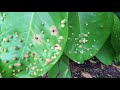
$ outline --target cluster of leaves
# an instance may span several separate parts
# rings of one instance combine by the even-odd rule
[[[120,42],[119,44],[120,38],[120,30],[119,12],[114,12],[116,13],[110,12],[67,12],[1,12],[0,15],[0,71],[0,77],[3,78],[12,78],[10,77],[19,78],[35,78],[39,76],[42,76],[47,73],[50,78],[61,78],[65,77],[70,79],[71,75],[69,67],[69,59],[70,59],[79,64],[83,64],[86,60],[88,60],[94,56],[95,56],[103,63],[107,65],[111,65],[114,61],[119,62],[120,60]]]

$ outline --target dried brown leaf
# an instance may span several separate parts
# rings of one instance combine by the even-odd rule
[[[88,72],[82,71],[81,70],[81,75],[86,78],[92,78],[92,77]]]

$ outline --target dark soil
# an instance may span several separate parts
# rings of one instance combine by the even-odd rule
[[[93,58],[89,61],[87,61],[83,64],[81,65],[79,65],[72,61],[70,61],[70,68],[72,76],[72,78],[87,78],[88,77],[89,79],[89,76],[93,78],[120,78],[120,68],[116,68],[118,67],[111,65],[112,66],[108,66],[104,65],[95,58]],[[87,76],[81,73],[85,73],[83,72],[87,73],[88,76]]]
[[[93,58],[92,59],[87,61],[83,64],[80,65],[76,63],[71,60],[70,61],[70,69],[72,76],[72,78],[120,78],[120,66],[113,65],[107,66],[98,61],[95,57]],[[42,76],[44,77],[39,77],[42,78],[48,78],[47,75]]]

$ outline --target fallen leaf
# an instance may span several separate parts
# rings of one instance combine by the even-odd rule
[[[101,64],[101,69],[103,70],[104,69],[104,65]]]
[[[118,69],[120,69],[120,66],[117,66],[113,64],[112,66]]]
[[[91,60],[89,61],[93,64],[96,64],[97,62],[93,60]]]
[[[86,78],[92,78],[92,77],[89,73],[84,71],[85,72],[81,71],[81,75]]]

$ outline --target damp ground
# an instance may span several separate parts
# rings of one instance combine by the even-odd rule
[[[70,68],[72,76],[72,78],[120,78],[120,67],[116,65],[111,65],[107,66],[103,64],[96,59],[97,58],[92,58],[92,59],[87,61],[83,64],[79,65],[74,62],[70,60]]]
[[[76,63],[71,60],[70,61],[70,69],[72,77],[70,78],[120,78],[120,64],[119,66],[114,64],[112,65],[107,66],[103,64],[97,59],[95,57],[87,61],[83,64],[78,64]],[[46,74],[45,76],[41,77],[42,78],[48,78]]]

